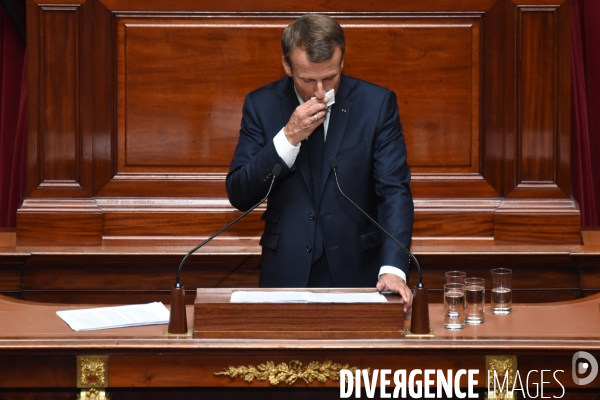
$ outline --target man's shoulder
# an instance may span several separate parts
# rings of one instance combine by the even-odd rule
[[[357,97],[368,96],[369,98],[376,97],[383,97],[387,96],[391,93],[393,93],[393,91],[387,88],[372,82],[367,81],[347,75],[343,75],[343,81],[347,88],[350,97],[359,96]]]

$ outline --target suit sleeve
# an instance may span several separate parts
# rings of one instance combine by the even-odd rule
[[[279,163],[283,168],[282,175],[289,173],[289,169],[283,160],[279,157],[273,142],[273,135],[268,135],[261,120],[256,111],[251,94],[245,98],[239,139],[226,180],[226,187],[230,203],[239,210],[246,211],[260,201],[266,194],[270,185],[271,178],[270,174],[274,165]]]
[[[410,186],[411,175],[407,162],[407,153],[395,94],[390,90],[384,98],[379,117],[373,157],[373,173],[378,204],[378,219],[384,228],[408,249],[411,241],[414,216],[414,206]],[[382,234],[381,259],[381,265],[387,265],[399,268],[408,276],[408,255],[386,235]]]

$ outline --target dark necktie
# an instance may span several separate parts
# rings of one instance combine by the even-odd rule
[[[311,171],[313,187],[313,192],[315,201],[315,205],[318,205],[320,199],[322,162],[325,142],[324,137],[324,124],[320,124],[310,136],[307,143],[309,148]]]
[[[310,136],[307,142],[309,152],[311,171],[311,175],[313,187],[313,196],[316,209],[316,213],[318,216],[319,203],[321,195],[321,176],[323,155],[325,142],[324,137],[324,124],[321,124]],[[320,217],[317,217],[315,228],[315,237],[313,249],[312,260],[313,264],[323,255],[323,243],[320,222],[321,224]]]

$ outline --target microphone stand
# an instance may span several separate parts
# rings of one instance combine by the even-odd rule
[[[427,290],[425,286],[422,282],[422,273],[421,268],[415,256],[392,235],[386,230],[343,192],[339,184],[337,173],[338,164],[336,159],[332,157],[329,160],[329,165],[334,174],[337,186],[341,194],[356,208],[389,237],[409,255],[409,264],[412,257],[418,271],[418,282],[413,290],[414,291],[411,322],[410,334],[417,335],[431,335],[429,316]]]
[[[262,200],[229,223],[224,227],[187,253],[181,261],[177,271],[176,282],[171,291],[170,320],[169,318],[168,333],[178,335],[187,334],[187,320],[185,302],[185,291],[180,279],[182,268],[187,258],[230,227],[255,209],[265,201],[269,196],[273,187],[276,177],[280,174],[282,167],[277,163],[272,169],[271,175],[272,179],[267,193]]]

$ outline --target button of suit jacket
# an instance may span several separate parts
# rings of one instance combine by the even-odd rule
[[[309,220],[314,221],[315,219],[315,214],[313,213],[309,213]]]
[[[309,245],[306,246],[306,250],[308,253],[312,252],[312,247]]]

